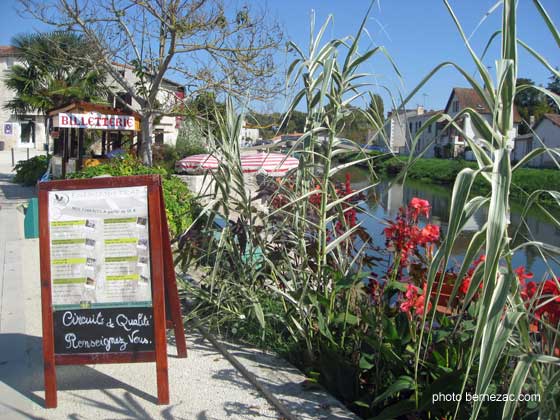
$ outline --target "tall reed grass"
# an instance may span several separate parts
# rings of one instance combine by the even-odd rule
[[[451,60],[437,65],[403,101],[402,107],[445,66],[456,69],[493,112],[490,122],[474,109],[466,108],[453,118],[443,115],[449,125],[460,131],[476,157],[476,167],[462,169],[454,181],[448,227],[437,248],[421,261],[426,264],[424,299],[440,300],[453,249],[470,217],[482,207],[489,209],[483,228],[473,236],[455,278],[461,279],[469,274],[470,284],[457,305],[442,316],[435,305],[425,305],[418,321],[398,313],[391,297],[411,292],[397,267],[385,280],[381,297],[365,282],[375,262],[373,243],[359,221],[370,216],[359,207],[360,197],[375,184],[376,176],[370,165],[372,183],[358,192],[338,184],[335,176],[349,166],[372,160],[357,144],[343,146],[337,136],[343,129],[343,117],[351,110],[363,112],[374,130],[381,131],[385,121],[358,106],[370,88],[367,75],[359,68],[381,54],[392,62],[382,46],[359,51],[369,11],[354,37],[323,41],[331,17],[316,31],[313,21],[307,51],[294,44],[290,45],[296,57],[289,69],[290,86],[299,87],[286,115],[301,105],[307,109],[306,130],[290,151],[300,155],[300,167],[288,178],[267,181],[258,196],[269,204],[269,211],[259,211],[247,191],[240,163],[239,132],[243,116],[235,115],[233,102],[228,99],[225,116],[219,114],[215,144],[222,163],[213,175],[216,187],[214,198],[201,214],[198,242],[185,234],[179,260],[188,270],[194,253],[207,272],[198,285],[184,284],[188,291],[199,299],[194,313],[230,333],[241,329],[264,344],[283,349],[297,360],[312,379],[317,377],[357,412],[374,418],[491,418],[516,418],[516,414],[553,418],[558,414],[560,389],[559,326],[537,312],[559,296],[547,295],[544,286],[528,300],[519,273],[512,265],[512,257],[521,247],[535,247],[545,262],[559,253],[554,247],[531,239],[513,248],[508,225],[513,172],[542,153],[558,154],[558,150],[540,147],[512,166],[514,98],[517,92],[534,87],[560,105],[559,96],[540,87],[517,86],[518,46],[523,47],[555,75],[560,74],[545,58],[517,38],[516,1],[502,0],[502,25],[489,42],[501,39],[501,50],[492,75],[475,52],[448,1],[443,1],[477,70],[477,78]],[[480,394],[536,392],[542,397],[539,404],[519,408],[514,400],[495,407],[476,401],[472,407],[461,401],[451,407],[431,404],[431,395],[442,390]],[[532,1],[559,47],[560,35],[540,1]],[[525,213],[542,193],[549,195],[560,205],[559,191],[537,191],[527,195]],[[463,132],[461,120],[468,114],[479,136],[475,139]],[[489,194],[474,194],[473,184],[479,176],[489,185]],[[363,156],[355,162],[336,164],[337,158],[356,151]],[[410,156],[398,179],[403,179],[419,156]],[[448,303],[457,302],[461,283],[455,282]],[[411,147],[412,151],[422,130],[441,117],[435,114],[421,129]],[[218,216],[228,222],[217,232],[213,223]],[[550,271],[551,282],[560,290],[557,276]],[[550,214],[552,222],[560,228],[560,221]]]

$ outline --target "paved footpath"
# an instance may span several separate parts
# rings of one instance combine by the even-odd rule
[[[280,359],[256,350],[223,343],[218,345],[221,351],[226,351],[226,357],[196,330],[187,330],[188,359],[176,359],[176,349],[171,340],[168,346],[169,360],[170,406],[157,406],[156,399],[155,363],[67,366],[57,367],[58,395],[58,409],[44,409],[38,239],[23,239],[23,204],[35,194],[34,188],[23,188],[10,182],[11,161],[9,152],[0,152],[0,419],[140,419],[176,419],[195,420],[300,418],[305,419],[352,419],[353,415],[341,407],[340,403],[320,390],[302,390],[301,383],[304,378],[301,373]],[[244,377],[230,362],[234,358],[246,369]],[[260,393],[246,377],[256,380],[264,394]],[[269,404],[271,396],[281,407]]]

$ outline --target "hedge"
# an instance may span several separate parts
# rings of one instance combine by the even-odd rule
[[[416,180],[444,185],[449,185],[453,184],[458,173],[466,167],[477,168],[476,163],[457,159],[419,159],[407,170],[407,178]],[[560,184],[560,171],[555,169],[518,168],[513,174],[512,178],[511,199],[519,201],[526,200],[527,194],[539,190],[549,190],[558,191]],[[376,164],[376,168],[380,173],[393,176],[397,174],[405,167],[408,157],[393,157]],[[490,186],[480,175],[473,185],[473,192],[483,194],[490,191]],[[554,199],[548,194],[540,196],[540,204],[551,205],[555,203]]]

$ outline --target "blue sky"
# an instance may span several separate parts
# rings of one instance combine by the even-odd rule
[[[375,74],[372,82],[387,86],[395,95],[408,93],[437,63],[448,60],[454,61],[465,68],[472,74],[474,67],[450,16],[441,0],[381,0],[376,3],[366,26],[371,37],[361,47],[384,45],[402,73],[403,81],[399,80],[385,58],[381,55],[375,57],[364,65],[363,71]],[[287,37],[305,48],[308,44],[310,11],[315,10],[317,26],[323,23],[329,14],[335,15],[333,23],[326,32],[326,39],[353,34],[358,27],[369,4],[369,0],[268,0],[266,6],[269,11],[281,24]],[[518,36],[541,53],[555,66],[560,66],[560,51],[548,32],[530,0],[520,0],[518,11]],[[439,109],[444,107],[452,87],[468,85],[455,70],[447,69],[441,72],[424,87],[410,105],[425,104],[427,108]],[[15,33],[44,29],[39,22],[22,18],[16,12],[17,0],[2,0],[0,7],[0,44],[7,45]],[[471,34],[487,11],[495,4],[496,0],[451,0],[452,5],[467,34]],[[540,84],[547,84],[550,73],[520,48],[519,77],[528,77]],[[500,27],[501,10],[497,10],[475,31],[470,40],[475,50],[480,53],[492,33]],[[560,26],[560,0],[540,0],[556,24]],[[494,60],[499,54],[499,43],[495,43],[484,62],[494,72]],[[282,111],[283,101],[276,101],[270,108]],[[291,60],[280,53],[278,60],[285,63]],[[263,1],[254,0],[253,4],[263,7]],[[383,95],[387,103],[387,95]]]

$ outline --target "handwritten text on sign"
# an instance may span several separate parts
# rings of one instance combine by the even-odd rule
[[[103,309],[83,309],[54,311],[55,354],[84,353],[109,353],[145,351],[154,350],[153,327],[153,317],[152,308],[107,308]]]
[[[60,113],[58,117],[58,126],[65,128],[79,128],[100,129],[123,130],[135,130],[135,119],[133,116],[119,115],[108,115],[92,112],[84,114],[66,113]]]

